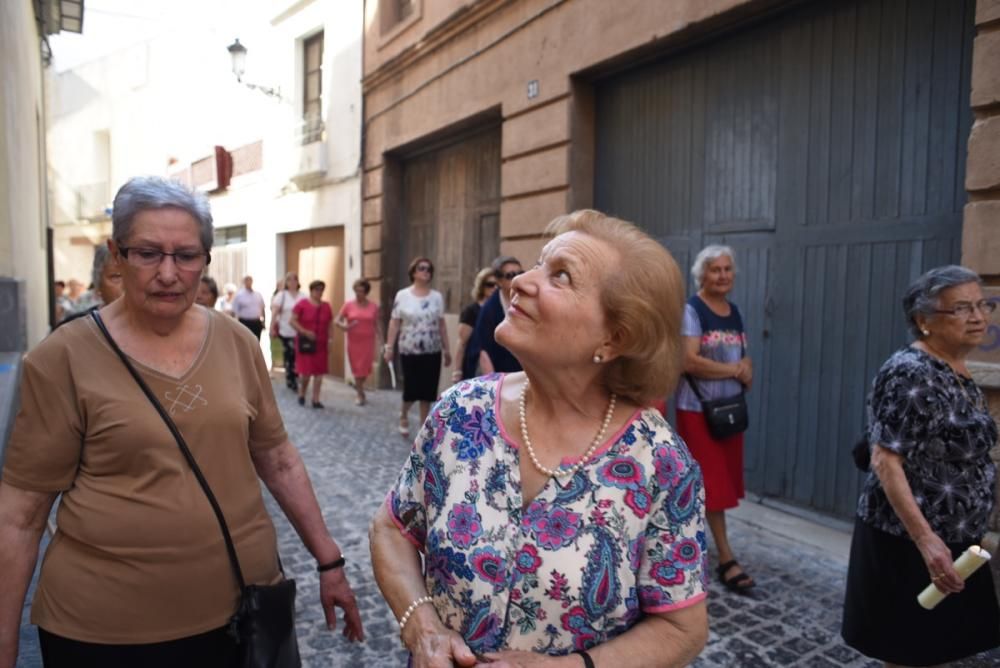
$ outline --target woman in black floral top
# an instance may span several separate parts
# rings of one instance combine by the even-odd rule
[[[984,536],[993,506],[996,469],[988,453],[997,441],[997,427],[987,410],[985,397],[970,377],[964,358],[982,342],[994,303],[984,299],[979,276],[964,267],[948,266],[929,271],[909,287],[902,305],[917,341],[891,355],[876,376],[869,402],[869,441],[872,447],[872,471],[863,485],[852,544],[842,633],[847,643],[867,655],[897,665],[933,665],[961,658],[1000,645],[1000,618],[989,567],[980,569],[964,583],[952,566],[953,559]],[[915,598],[930,580],[950,596],[930,612],[920,607]]]

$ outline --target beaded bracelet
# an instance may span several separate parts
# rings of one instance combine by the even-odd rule
[[[412,602],[400,618],[398,623],[399,623],[400,634],[401,634],[414,611],[421,605],[425,603],[431,603],[434,599],[429,595],[418,598]]]

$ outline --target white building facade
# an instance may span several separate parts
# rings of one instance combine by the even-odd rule
[[[336,310],[349,295],[352,281],[361,276],[361,199],[360,195],[362,3],[333,0],[261,0],[236,4],[238,17],[201,17],[188,25],[168,24],[161,34],[51,76],[49,140],[55,276],[87,280],[94,246],[110,234],[110,203],[118,187],[133,175],[169,175],[209,194],[216,226],[216,245],[208,272],[222,286],[251,274],[256,287],[268,300],[280,276],[295,270],[304,284],[318,278],[327,284],[326,298]],[[237,81],[227,47],[236,37],[247,50],[242,81]],[[343,340],[338,336],[331,352],[331,374],[344,374]]]

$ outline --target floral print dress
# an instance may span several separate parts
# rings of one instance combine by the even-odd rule
[[[637,410],[628,423],[597,450],[588,463],[569,479],[551,479],[526,508],[522,504],[518,448],[499,421],[502,374],[463,381],[449,390],[432,410],[387,501],[388,512],[405,536],[425,554],[425,585],[444,624],[460,633],[474,652],[516,649],[559,655],[599,645],[628,630],[646,614],[666,612],[693,605],[706,597],[706,546],[701,472],[682,442],[655,410]]]

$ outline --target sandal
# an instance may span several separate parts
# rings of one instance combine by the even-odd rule
[[[732,560],[719,565],[716,569],[720,582],[729,590],[738,593],[746,593],[756,585],[756,584],[746,572],[742,572],[730,578],[725,578],[725,574],[732,568],[739,565],[736,560]]]

